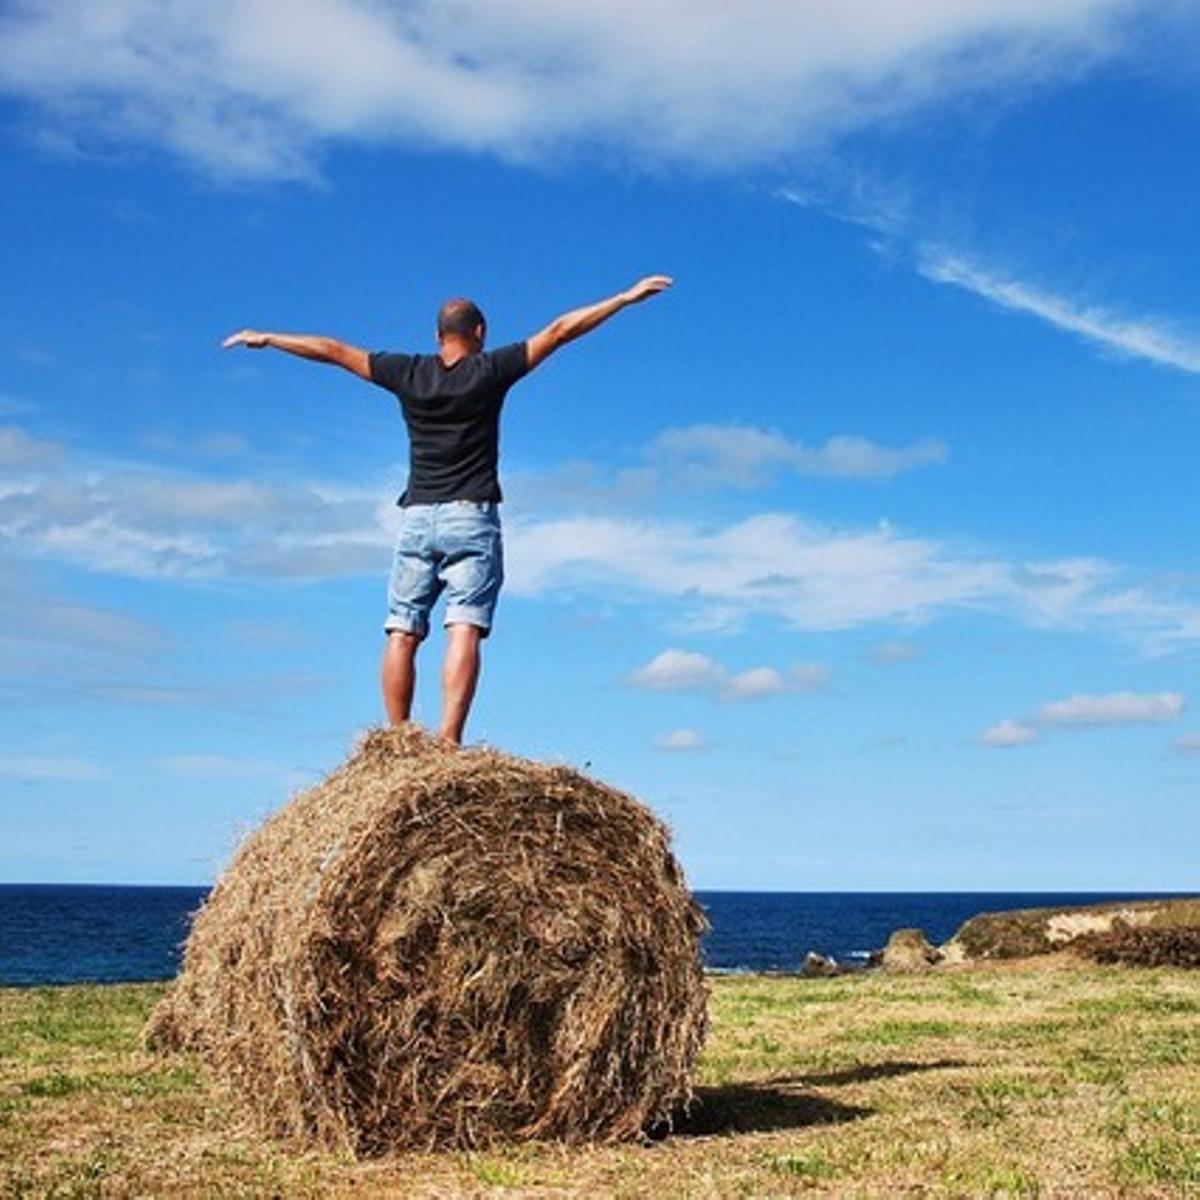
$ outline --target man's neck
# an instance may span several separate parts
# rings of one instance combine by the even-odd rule
[[[458,338],[444,338],[439,346],[439,356],[444,366],[448,368],[453,366],[459,361],[477,352],[479,348],[473,344]]]

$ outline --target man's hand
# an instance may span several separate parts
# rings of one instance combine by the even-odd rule
[[[653,275],[641,279],[623,294],[628,303],[638,303],[669,288],[674,281],[670,276],[662,275]]]
[[[673,282],[671,277],[664,275],[651,275],[640,280],[629,288],[602,301],[565,313],[537,334],[527,340],[527,362],[530,370],[535,368],[559,347],[590,332],[625,307],[638,303],[669,288]]]
[[[241,345],[254,349],[262,348],[268,345],[268,334],[248,329],[244,329],[224,339],[221,347],[228,349]]]
[[[368,352],[330,337],[314,335],[266,332],[244,329],[227,337],[221,345],[227,349],[242,345],[254,349],[269,347],[312,361],[337,365],[368,381],[372,380]]]

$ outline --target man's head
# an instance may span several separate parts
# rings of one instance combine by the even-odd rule
[[[461,342],[473,350],[482,349],[486,335],[486,320],[483,313],[473,301],[463,298],[453,298],[444,303],[438,313],[437,330],[439,344],[451,340]]]

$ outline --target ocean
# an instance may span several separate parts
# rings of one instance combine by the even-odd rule
[[[718,971],[794,971],[811,949],[849,965],[862,965],[870,951],[882,948],[893,929],[919,926],[935,944],[949,938],[962,922],[979,912],[1152,897],[1153,893],[800,893],[697,891],[713,927],[704,944],[707,966]],[[167,980],[176,973],[190,917],[207,893],[208,888],[65,885],[0,885],[0,986]]]

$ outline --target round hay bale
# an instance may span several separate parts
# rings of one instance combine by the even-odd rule
[[[344,766],[284,807],[243,843],[194,921],[180,976],[146,1027],[149,1046],[194,1049],[254,1108],[268,1130],[372,1154],[411,1148],[473,1147],[510,1139],[614,1140],[635,1137],[690,1100],[693,1065],[705,1033],[707,993],[698,943],[707,925],[671,853],[667,829],[640,802],[565,767],[545,766],[489,750],[456,750],[409,729],[372,731]]]

